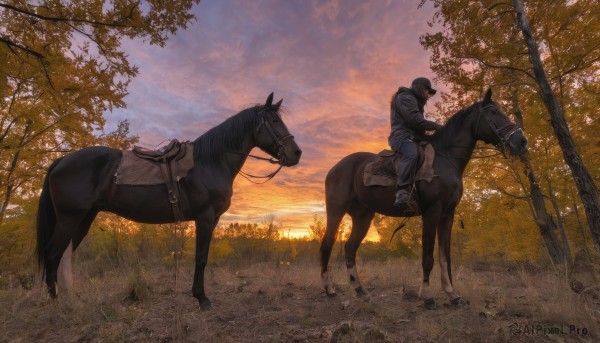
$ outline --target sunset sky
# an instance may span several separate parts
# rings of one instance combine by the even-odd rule
[[[114,128],[119,120],[129,119],[132,133],[140,136],[140,145],[156,147],[173,138],[193,140],[209,129],[245,108],[265,101],[270,92],[274,92],[276,100],[283,98],[286,111],[283,118],[304,153],[300,164],[291,168],[285,168],[271,181],[262,185],[254,185],[240,177],[236,178],[231,208],[221,219],[220,224],[232,222],[261,222],[269,215],[274,215],[286,235],[298,236],[307,233],[314,214],[324,217],[324,178],[329,169],[347,154],[357,151],[377,152],[387,147],[387,137],[389,133],[389,100],[399,85],[408,85],[417,76],[435,77],[428,66],[429,54],[419,45],[418,36],[432,30],[427,24],[434,13],[430,3],[417,10],[418,0],[286,1],[275,0],[253,1],[204,0],[193,9],[198,19],[185,31],[180,31],[161,48],[134,41],[124,43],[130,61],[140,67],[140,74],[131,84],[126,98],[127,108],[106,113],[108,130]],[[249,159],[244,168],[245,172],[266,174],[276,167]],[[425,111],[434,111],[432,103]]]

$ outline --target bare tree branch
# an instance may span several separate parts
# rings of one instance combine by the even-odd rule
[[[111,22],[111,23],[82,19],[74,18],[52,17],[42,15],[19,8],[9,4],[0,3],[0,7],[3,7],[16,12],[44,20],[56,22],[65,22],[82,23],[100,26],[123,27],[127,27],[127,25],[121,24],[117,22]],[[133,7],[135,8],[139,3],[139,2]],[[132,10],[129,15],[130,17],[133,10]],[[127,19],[127,17],[123,19]]]
[[[511,8],[512,9],[514,9],[514,7],[511,3],[507,3],[501,2],[499,3],[495,3],[491,5],[486,8],[489,12],[490,11],[497,7],[502,6],[507,6]]]
[[[7,38],[3,37],[0,36],[0,42],[4,43],[5,44],[14,52],[16,52],[11,48],[13,47],[17,48],[40,59],[43,59],[44,57],[42,54],[17,43],[16,43],[11,40]]]
[[[495,69],[503,69],[517,71],[524,74],[533,80],[535,80],[535,78],[532,74],[527,71],[523,69],[518,68],[506,65],[496,65],[486,61],[478,57],[466,56],[468,57],[458,57],[460,58],[470,60],[474,60],[482,64],[487,67]]]

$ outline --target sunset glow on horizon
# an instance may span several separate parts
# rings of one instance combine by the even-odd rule
[[[140,145],[156,147],[171,139],[192,140],[246,107],[265,101],[270,92],[274,92],[276,102],[283,97],[283,119],[303,151],[302,159],[297,166],[282,169],[274,179],[262,185],[255,185],[239,176],[235,180],[231,207],[221,218],[219,225],[235,222],[246,223],[260,223],[268,216],[274,216],[283,236],[298,237],[307,236],[315,215],[325,219],[324,179],[329,169],[343,157],[357,151],[377,152],[388,147],[390,97],[399,86],[407,86],[417,76],[434,77],[428,66],[429,55],[419,44],[418,37],[431,30],[426,23],[433,16],[433,9],[429,3],[417,10],[418,1],[270,1],[204,1],[193,9],[198,19],[185,31],[180,31],[168,41],[164,48],[154,47],[136,41],[124,42],[130,61],[139,67],[140,73],[131,84],[126,98],[127,108],[106,113],[107,129],[112,129],[120,120],[129,119],[131,132],[140,137]],[[271,172],[277,167],[264,162],[248,159],[243,171],[261,176]],[[371,230],[368,238],[376,239],[377,233]],[[263,152],[256,149],[252,152],[264,156]],[[425,112],[434,110],[430,103]],[[437,84],[436,88],[444,90],[445,86]]]

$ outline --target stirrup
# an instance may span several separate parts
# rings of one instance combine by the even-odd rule
[[[394,202],[394,206],[400,208],[402,212],[405,216],[415,216],[421,214],[420,208],[414,198],[413,194],[416,189],[415,185],[413,184],[408,192],[408,199],[404,202],[400,203]],[[397,194],[401,189],[396,192]]]
[[[400,192],[404,190],[398,190],[395,195],[394,206],[401,207],[403,207],[407,205],[410,201],[411,195],[410,193],[405,191],[401,193]]]

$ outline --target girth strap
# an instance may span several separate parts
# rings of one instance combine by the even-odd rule
[[[159,165],[168,193],[168,200],[171,205],[173,212],[175,221],[178,222],[184,221],[184,217],[183,213],[181,200],[180,195],[179,183],[176,176],[173,172],[173,165],[174,161],[160,160]]]
[[[180,222],[184,220],[183,209],[180,194],[179,184],[175,170],[176,170],[176,163],[186,152],[187,145],[179,142],[178,140],[174,139],[166,146],[158,150],[148,150],[141,147],[134,147],[133,153],[139,157],[153,161],[158,164],[160,170],[168,192],[168,200],[172,208],[175,221]]]

